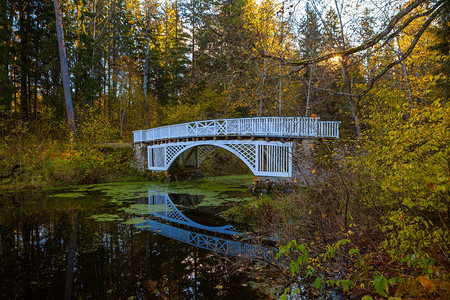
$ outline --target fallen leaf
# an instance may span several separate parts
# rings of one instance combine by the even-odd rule
[[[433,190],[437,188],[437,187],[434,183],[430,182],[427,184],[428,189]]]
[[[433,289],[435,286],[435,284],[425,276],[419,276],[418,279],[419,281],[422,285],[424,287],[427,289]]]

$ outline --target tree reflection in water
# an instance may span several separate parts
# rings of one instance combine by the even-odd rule
[[[70,298],[87,298],[100,299],[104,298],[125,299],[132,297],[150,299],[166,298],[177,299],[217,298],[219,295],[235,299],[244,298],[255,298],[254,291],[241,285],[245,280],[244,275],[237,273],[229,274],[225,266],[216,263],[214,256],[209,255],[209,251],[191,246],[169,238],[116,221],[98,222],[88,217],[96,214],[115,213],[117,208],[109,199],[97,193],[91,193],[83,197],[52,198],[41,192],[35,192],[0,195],[0,298],[9,299]],[[118,216],[122,218],[128,217],[123,213]]]

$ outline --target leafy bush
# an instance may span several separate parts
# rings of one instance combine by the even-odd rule
[[[19,122],[14,126],[10,124],[10,133],[0,140],[0,175],[4,174],[6,178],[2,179],[0,183],[4,188],[45,187],[58,185],[95,183],[126,179],[127,176],[135,176],[139,174],[130,166],[133,159],[133,152],[131,148],[103,148],[93,144],[88,139],[85,143],[82,138],[76,145],[65,140],[53,139],[49,136],[42,138],[38,128],[30,128],[27,123]],[[16,165],[20,165],[19,170],[10,176],[10,170]],[[51,128],[50,124],[43,124],[42,128]],[[92,128],[84,132],[95,132]],[[99,135],[104,140],[106,136]],[[93,127],[98,126],[93,123]],[[83,136],[86,138],[90,134]]]

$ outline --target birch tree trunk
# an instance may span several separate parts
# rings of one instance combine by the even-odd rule
[[[76,128],[75,123],[74,112],[71,95],[70,82],[68,69],[68,65],[65,47],[63,28],[62,19],[62,15],[59,0],[54,0],[55,13],[56,19],[56,25],[58,42],[62,76],[64,92],[67,117],[68,124],[69,128],[72,132],[74,141],[76,141]]]
[[[310,108],[311,91],[312,87],[312,78],[314,74],[314,66],[309,66],[308,79],[307,89],[306,98],[306,102],[305,117],[308,117]]]
[[[145,58],[143,74],[143,86],[144,100],[146,103],[147,99],[147,88],[148,74],[148,70],[150,51],[150,5],[148,1],[145,2],[146,8],[145,6],[146,16],[146,41]]]
[[[358,100],[354,100],[350,95],[354,94],[353,93],[353,81],[350,76],[348,69],[348,57],[341,57],[340,61],[346,88],[348,96],[347,95],[350,111],[354,120],[356,130],[357,134],[358,140],[361,140],[361,126],[358,114]],[[335,6],[339,20],[340,34],[340,39],[341,49],[347,50],[347,45],[345,37],[343,20],[342,19],[342,7],[340,10],[337,0],[335,0]]]

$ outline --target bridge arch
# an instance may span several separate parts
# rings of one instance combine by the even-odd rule
[[[200,146],[212,146],[222,148],[229,151],[246,164],[255,176],[282,177],[292,177],[292,151],[295,145],[299,145],[299,139],[322,138],[339,138],[339,122],[331,121],[320,121],[318,117],[259,117],[232,119],[205,120],[134,131],[134,142],[138,167],[144,169],[142,165],[147,162],[148,170],[159,171],[166,171],[181,154]],[[269,142],[268,139],[288,140],[290,142]],[[145,160],[145,152],[148,156]],[[263,138],[266,140],[255,140]]]
[[[291,177],[292,171],[292,143],[258,141],[244,140],[212,140],[210,141],[200,141],[178,142],[148,146],[148,169],[152,170],[167,171],[176,159],[182,154],[196,147],[203,146],[212,146],[222,148],[232,153],[245,163],[246,165],[255,176],[266,176]]]
[[[250,171],[254,172],[255,165],[251,157],[247,157],[245,154],[252,150],[251,147],[246,147],[249,149],[245,149],[243,147],[239,148],[241,151],[232,148],[232,146],[224,144],[215,144],[211,142],[207,144],[197,145],[190,145],[184,149],[180,150],[168,163],[168,169],[172,166],[174,162],[184,154],[188,154],[186,159],[196,162],[197,166],[199,166],[203,163],[205,159],[218,149],[220,148],[226,150],[231,153],[238,158],[247,166]],[[209,148],[204,152],[199,153],[198,150],[205,147]],[[197,149],[197,153],[194,153],[193,149]]]

